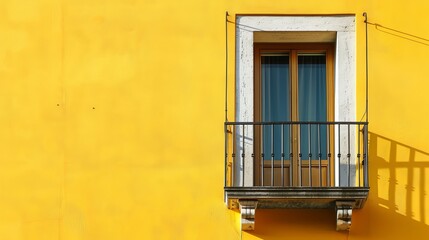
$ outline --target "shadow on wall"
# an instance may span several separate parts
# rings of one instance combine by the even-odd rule
[[[428,195],[429,187],[429,153],[374,133],[370,132],[369,158],[370,162],[370,196],[364,208],[353,212],[352,225],[350,232],[336,232],[335,227],[335,212],[331,209],[315,209],[301,210],[295,209],[273,210],[259,209],[256,215],[255,231],[249,232],[242,232],[244,239],[262,239],[266,240],[283,239],[287,236],[288,239],[425,239],[429,234],[429,199]]]
[[[412,144],[400,142],[387,136],[383,136],[374,132],[369,132],[369,148],[370,194],[367,202],[364,208],[359,211],[353,212],[352,226],[349,239],[426,239],[429,234],[429,199],[428,195],[429,189],[429,149],[418,149],[412,146]],[[429,46],[429,39],[402,31],[376,23],[367,22],[381,33],[424,46]]]
[[[370,167],[370,195],[366,205],[361,211],[356,211],[353,217],[353,224],[350,235],[358,239],[361,237],[367,239],[422,239],[429,236],[429,221],[427,213],[429,205],[428,190],[429,192],[429,153],[412,147],[372,132],[370,132],[369,155]]]
[[[377,23],[368,22],[368,24],[374,26],[376,30],[393,36],[407,40],[420,44],[424,45],[429,46],[429,39],[425,38],[395,29],[388,27],[382,25]]]

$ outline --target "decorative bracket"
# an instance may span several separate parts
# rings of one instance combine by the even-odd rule
[[[336,204],[336,215],[337,225],[336,230],[339,231],[347,231],[350,229],[351,225],[352,211],[353,207],[355,204],[355,202],[345,201],[337,201]]]
[[[258,202],[259,201],[253,200],[240,200],[239,203],[240,207],[241,219],[241,226],[242,230],[254,230],[255,218],[255,214]]]

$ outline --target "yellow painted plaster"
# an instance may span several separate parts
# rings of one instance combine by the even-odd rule
[[[428,81],[429,30],[426,26],[429,3],[423,0],[403,1],[321,1],[214,1],[62,0],[17,1],[3,0],[0,4],[0,239],[282,239],[421,239],[429,234],[429,149],[427,116],[429,116]],[[223,202],[223,144],[225,53],[225,11],[229,11],[231,21],[238,14],[356,14],[357,40],[357,77],[358,119],[364,113],[365,42],[362,12],[367,11],[370,21],[395,30],[390,32],[369,24],[370,132],[370,169],[371,193],[365,208],[353,213],[353,224],[350,233],[335,232],[335,214],[328,210],[258,210],[256,214],[256,231],[240,232],[239,214],[227,209]],[[234,25],[229,23],[229,88],[233,90],[234,66]]]

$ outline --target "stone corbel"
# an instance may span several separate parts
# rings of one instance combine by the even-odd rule
[[[350,229],[351,225],[352,212],[354,204],[356,203],[352,202],[342,201],[337,201],[336,204],[336,217],[337,223],[336,230],[339,231],[347,231]]]
[[[241,226],[242,230],[254,230],[255,218],[255,214],[257,206],[258,201],[254,200],[240,200],[239,203],[240,207],[241,219]]]

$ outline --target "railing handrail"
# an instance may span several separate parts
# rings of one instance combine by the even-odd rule
[[[281,124],[285,125],[306,124],[316,124],[335,125],[346,125],[350,124],[351,125],[368,125],[368,122],[364,121],[277,121],[257,122],[252,122],[246,121],[244,122],[226,122],[223,124],[228,125],[283,125]]]
[[[319,179],[319,186],[323,185],[332,186],[334,178],[330,176],[335,176],[335,184],[351,186],[368,187],[368,122],[364,121],[266,121],[252,122],[248,121],[236,122],[225,121],[224,125],[225,131],[225,174],[229,171],[230,186],[245,186],[245,179],[247,175],[254,184],[264,186],[265,176],[271,176],[271,186],[275,186],[275,175],[280,177],[281,185],[285,185],[284,174],[289,174],[289,186],[298,185],[302,188],[303,175],[307,174],[309,187],[313,185],[313,169],[318,172],[315,176]],[[247,164],[252,164],[250,173],[245,171]],[[285,161],[290,164],[285,167]],[[275,173],[275,169],[280,171],[280,173]],[[313,168],[312,162],[316,164]],[[307,161],[303,166],[303,161]],[[285,168],[289,172],[284,172]]]

